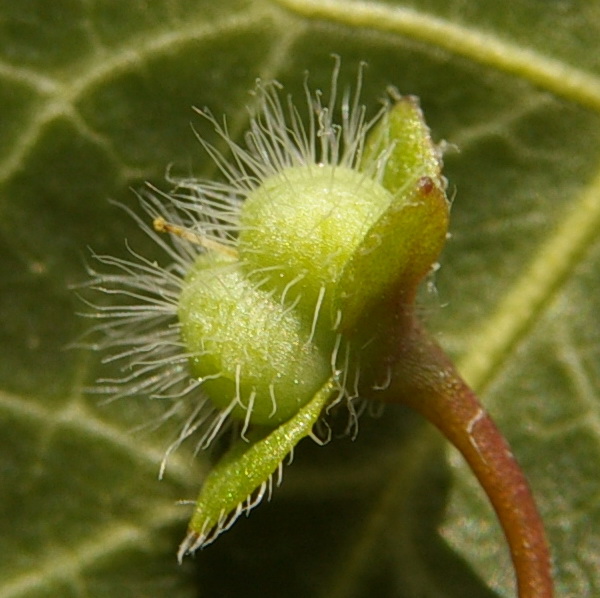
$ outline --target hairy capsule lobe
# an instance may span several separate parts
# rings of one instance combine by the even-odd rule
[[[213,252],[199,256],[191,268],[183,284],[178,309],[182,336],[188,352],[192,376],[205,380],[202,387],[217,407],[230,410],[231,417],[273,427],[290,418],[312,397],[331,374],[328,357],[310,337],[311,331],[308,322],[293,310],[287,309],[268,292],[246,277],[238,262],[231,257]]]

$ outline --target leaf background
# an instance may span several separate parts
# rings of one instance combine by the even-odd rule
[[[599,273],[600,247],[600,3],[594,0],[395,1],[363,2],[343,0],[213,1],[0,0],[0,451],[0,598],[55,596],[291,596],[487,597],[513,595],[512,572],[496,521],[469,471],[433,430],[404,409],[388,409],[380,419],[363,418],[357,441],[339,440],[324,448],[302,444],[276,495],[207,550],[178,566],[174,555],[191,509],[175,501],[195,497],[208,462],[184,448],[171,461],[164,481],[157,481],[158,466],[174,427],[134,432],[135,427],[159,417],[165,406],[142,399],[103,404],[83,391],[98,376],[99,356],[64,348],[90,324],[76,315],[83,307],[68,286],[85,279],[87,248],[124,256],[124,238],[137,250],[151,252],[134,224],[107,201],[108,197],[134,207],[134,190],[147,180],[161,187],[168,165],[176,174],[215,175],[191,128],[211,140],[215,136],[191,106],[207,107],[226,115],[233,136],[243,133],[254,77],[277,78],[298,95],[307,69],[312,85],[327,89],[335,52],[343,58],[343,81],[353,83],[360,60],[369,63],[362,98],[373,111],[388,83],[419,96],[435,138],[457,146],[446,154],[446,174],[455,193],[450,239],[432,292],[423,294],[423,315],[506,433],[531,482],[547,525],[554,555],[559,596],[597,596],[600,592],[600,412]]]

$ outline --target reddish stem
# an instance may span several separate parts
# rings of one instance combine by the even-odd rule
[[[553,588],[549,551],[542,522],[526,479],[502,434],[480,404],[474,393],[462,379],[451,362],[438,345],[428,337],[415,317],[406,314],[404,324],[398,328],[403,334],[395,336],[392,368],[393,374],[390,386],[377,397],[386,401],[409,405],[437,427],[462,454],[488,496],[496,512],[507,539],[516,574],[519,598],[552,598]]]

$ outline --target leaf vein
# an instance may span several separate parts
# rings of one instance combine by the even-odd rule
[[[600,233],[600,173],[584,188],[556,229],[540,247],[509,289],[496,309],[481,328],[468,334],[472,350],[459,361],[459,368],[467,380],[480,392],[484,392],[509,354],[539,318],[563,284],[569,277],[575,264],[579,262],[588,248]]]
[[[558,59],[542,55],[534,50],[520,47],[491,33],[453,23],[448,20],[405,7],[393,7],[372,2],[357,1],[349,3],[338,0],[276,0],[278,4],[305,17],[318,18],[350,26],[371,28],[378,31],[395,33],[434,46],[484,65],[519,77],[564,98],[600,112],[600,78],[594,75],[576,68]]]
[[[103,55],[102,60],[87,62],[68,83],[51,85],[50,81],[32,78],[37,88],[43,88],[47,95],[46,103],[41,109],[35,112],[12,151],[0,166],[0,184],[4,183],[21,168],[26,156],[36,145],[45,129],[55,118],[66,116],[72,119],[77,125],[78,119],[72,116],[78,113],[76,105],[78,100],[92,89],[114,75],[138,67],[147,57],[172,51],[176,47],[190,42],[215,38],[238,31],[249,29],[268,18],[272,18],[272,14],[259,12],[254,10],[228,17],[217,23],[206,24],[203,28],[196,23],[184,29],[153,36],[143,44],[137,39],[132,47],[124,46],[112,55]]]
[[[36,560],[35,568],[29,571],[17,573],[12,579],[4,580],[0,593],[0,598],[15,598],[19,596],[26,595],[35,590],[48,587],[50,581],[70,583],[88,567],[92,566],[100,559],[128,548],[143,547],[150,539],[156,530],[181,521],[183,512],[173,507],[163,508],[148,513],[147,523],[134,526],[120,521],[106,527],[103,533],[94,535],[91,539],[83,540],[79,545],[69,546],[68,550],[54,549],[49,552],[50,556],[40,561]]]
[[[24,400],[0,390],[0,409],[21,418],[38,422],[46,429],[56,427],[66,427],[104,441],[125,450],[131,455],[155,469],[158,475],[158,468],[164,456],[164,452],[148,446],[124,431],[107,424],[95,416],[93,412],[83,406],[80,402],[74,401],[61,410],[50,410],[32,401]],[[189,486],[190,468],[184,464],[183,459],[173,455],[169,460],[169,464],[165,476],[184,486]]]

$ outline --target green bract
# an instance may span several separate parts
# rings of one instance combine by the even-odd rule
[[[392,297],[407,302],[413,300],[418,284],[431,268],[445,243],[447,228],[447,202],[443,190],[436,186],[431,178],[424,177],[393,203],[369,230],[345,266],[336,289],[337,304],[341,306],[340,330],[360,327],[360,320],[375,306]]]
[[[393,90],[392,94],[396,101],[392,109],[386,112],[377,128],[366,140],[360,169],[370,169],[374,161],[383,159],[385,163],[381,184],[394,194],[410,192],[418,178],[425,177],[432,178],[437,187],[446,188],[441,172],[441,153],[439,148],[432,142],[429,129],[426,124],[417,98],[410,96],[400,96]]]
[[[322,388],[318,390],[307,405],[303,407],[288,421],[269,433],[265,433],[264,429],[258,430],[249,441],[238,440],[222,458],[206,479],[196,504],[189,528],[189,532],[179,551],[180,560],[187,552],[209,543],[220,533],[232,525],[240,514],[249,512],[265,495],[270,496],[273,488],[273,474],[279,470],[279,479],[275,483],[280,483],[282,462],[300,440],[310,434],[323,409],[335,394],[338,387],[337,382],[333,377]]]

